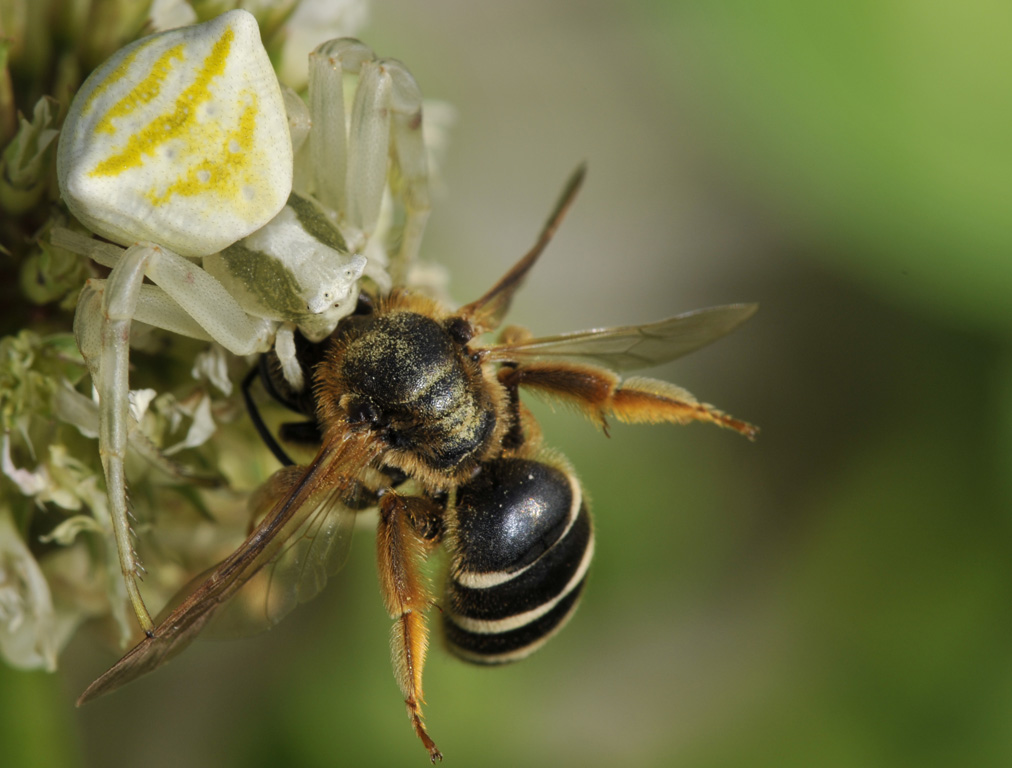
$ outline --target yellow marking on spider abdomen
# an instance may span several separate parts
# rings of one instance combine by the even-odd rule
[[[192,82],[181,92],[170,110],[160,114],[140,130],[131,135],[121,149],[96,165],[89,175],[115,177],[130,169],[143,165],[146,156],[152,155],[169,142],[182,142],[182,154],[193,156],[206,151],[221,131],[215,120],[199,121],[198,109],[213,97],[210,87],[212,80],[224,72],[234,34],[232,28],[226,28],[200,66],[195,70]],[[116,133],[113,118],[126,116],[156,96],[178,60],[185,61],[179,45],[161,55],[151,73],[110,109],[96,128],[97,132]]]
[[[204,147],[204,158],[196,163],[187,164],[185,174],[159,193],[150,189],[144,196],[154,205],[162,204],[175,195],[188,197],[202,194],[211,189],[221,192],[227,188],[232,190],[231,199],[237,199],[241,183],[249,171],[259,105],[255,93],[248,92],[243,95],[248,101],[234,130],[226,132],[219,129],[214,137],[210,135],[213,131],[206,132],[205,139],[218,145],[219,151],[211,151],[211,146]]]
[[[113,84],[125,78],[139,54],[146,49],[148,45],[138,45],[97,85],[87,97],[81,108],[81,116],[87,116],[105,93]]]
[[[109,109],[95,128],[96,133],[116,134],[116,127],[112,119],[128,116],[138,109],[155,100],[161,92],[163,84],[173,72],[174,64],[184,61],[184,47],[181,43],[163,52],[153,65],[149,74],[128,93]],[[126,76],[137,51],[135,51],[103,82],[89,98],[89,102],[85,107],[85,112],[89,111],[95,98],[114,83]]]
[[[123,245],[149,239],[185,256],[204,256],[221,250],[266,224],[284,205],[291,190],[293,165],[284,101],[252,14],[236,9],[203,24],[160,33],[118,53],[98,68],[69,108],[59,146],[57,164],[59,187],[72,213],[93,231]]]

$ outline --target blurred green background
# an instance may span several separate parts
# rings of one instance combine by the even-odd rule
[[[472,669],[434,647],[426,672],[428,727],[452,766],[1002,766],[1012,764],[1012,560],[1009,468],[1012,464],[1012,112],[1008,87],[1012,8],[1007,2],[746,2],[510,2],[377,0],[365,40],[408,63],[428,96],[452,102],[458,113],[424,252],[450,268],[454,296],[465,302],[480,294],[528,247],[571,168],[585,159],[591,171],[580,199],[510,315],[539,334],[643,321],[710,304],[758,300],[761,313],[730,338],[654,374],[764,429],[756,445],[711,427],[615,427],[609,440],[573,415],[538,407],[547,439],[570,456],[593,498],[598,551],[583,605],[567,629],[530,660],[506,669]],[[411,732],[390,673],[387,620],[380,604],[369,536],[360,535],[347,568],[323,595],[264,636],[233,643],[201,642],[160,673],[77,712],[72,700],[113,659],[83,635],[71,646],[58,676],[0,671],[0,751],[4,765],[117,766],[423,765],[427,757]]]

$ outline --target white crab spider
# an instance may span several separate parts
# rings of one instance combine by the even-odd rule
[[[89,365],[100,400],[99,440],[119,557],[131,604],[145,633],[154,627],[136,583],[140,566],[132,546],[126,505],[124,460],[130,424],[128,370],[130,324],[134,319],[193,338],[214,340],[236,355],[263,353],[274,347],[289,383],[298,391],[305,385],[295,355],[294,330],[317,342],[327,336],[354,306],[379,213],[389,177],[400,224],[392,270],[401,275],[416,255],[428,213],[427,161],[421,132],[421,94],[411,75],[398,61],[377,59],[364,44],[346,38],[322,44],[310,56],[309,106],[278,84],[250,13],[236,9],[206,23],[152,35],[117,52],[88,78],[69,109],[57,153],[60,190],[71,212],[93,231],[127,248],[100,243],[64,230],[54,232],[54,242],[112,268],[107,280],[89,280],[81,294],[74,325],[79,346]],[[349,117],[344,106],[344,73],[360,76]]]

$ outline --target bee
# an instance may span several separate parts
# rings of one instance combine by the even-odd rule
[[[331,337],[317,344],[299,338],[296,355],[312,388],[294,391],[273,356],[265,355],[242,383],[254,425],[283,466],[258,493],[252,507],[264,516],[241,545],[214,569],[137,645],[81,694],[81,704],[153,670],[185,648],[214,616],[242,600],[266,623],[276,623],[295,605],[315,595],[341,560],[356,511],[378,507],[377,548],[381,592],[393,624],[392,661],[411,724],[433,762],[443,757],[425,728],[422,715],[422,674],[428,641],[427,611],[434,601],[420,570],[421,559],[441,545],[449,552],[450,570],[441,607],[445,639],[451,651],[469,661],[492,665],[524,658],[564,625],[579,600],[594,547],[593,527],[580,482],[565,459],[543,446],[538,424],[520,400],[520,390],[534,391],[576,406],[605,430],[610,417],[626,422],[711,422],[754,439],[758,429],[701,402],[674,384],[638,376],[621,380],[616,372],[666,362],[723,337],[755,312],[756,304],[735,304],[691,312],[650,324],[581,332],[536,339],[520,328],[506,328],[495,343],[477,344],[478,336],[498,329],[516,292],[555,233],[584,179],[585,168],[577,168],[532,248],[482,297],[456,310],[402,286],[382,295],[363,294],[354,313],[341,320]],[[295,463],[266,427],[249,391],[258,378],[275,399],[308,420],[281,427],[281,441],[318,445],[315,457],[304,467]]]

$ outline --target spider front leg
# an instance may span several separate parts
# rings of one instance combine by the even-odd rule
[[[375,232],[385,188],[389,180],[400,228],[400,246],[390,270],[394,283],[402,282],[408,266],[415,260],[429,213],[428,165],[422,130],[422,95],[417,83],[401,62],[391,59],[377,59],[370,48],[355,39],[343,38],[324,43],[310,55],[309,108],[312,126],[309,135],[309,154],[312,164],[313,191],[318,200],[337,213],[353,252],[359,252]],[[349,119],[345,118],[343,75],[358,75],[359,79]]]
[[[428,630],[425,614],[433,599],[425,578],[418,569],[420,559],[437,544],[442,533],[439,511],[431,501],[417,497],[402,496],[394,492],[387,492],[380,499],[377,538],[378,567],[382,594],[388,614],[394,621],[391,643],[394,670],[413,728],[427,750],[433,763],[443,758],[424,726],[421,708],[423,702],[422,675],[428,642]]]
[[[138,575],[141,570],[131,539],[126,496],[125,459],[129,428],[129,344],[131,321],[136,317],[154,325],[201,338],[214,338],[235,354],[251,354],[269,349],[273,333],[273,323],[248,316],[217,281],[191,262],[167,250],[142,243],[122,251],[106,281],[90,280],[80,298],[74,324],[76,338],[90,369],[99,395],[99,448],[105,474],[114,535],[129,600],[142,629],[149,634],[154,625],[138,588]],[[157,281],[162,289],[142,285],[145,275]]]

